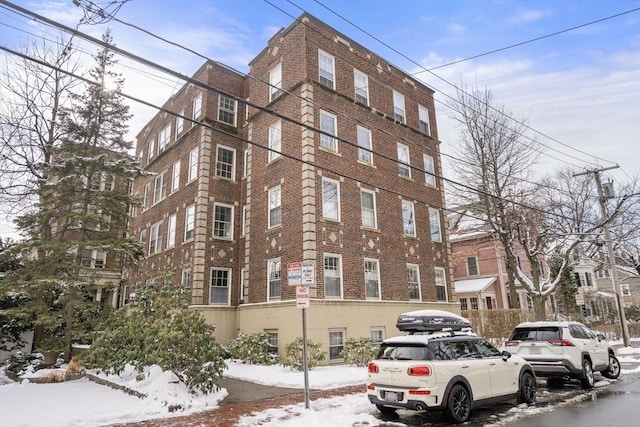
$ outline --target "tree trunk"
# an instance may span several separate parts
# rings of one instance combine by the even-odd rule
[[[536,321],[543,321],[547,319],[545,307],[545,300],[541,296],[537,295],[531,295],[533,303],[535,316]]]

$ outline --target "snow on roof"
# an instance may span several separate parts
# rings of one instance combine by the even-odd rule
[[[470,323],[467,319],[454,313],[448,311],[432,309],[427,309],[425,310],[420,310],[402,313],[401,316],[427,317],[442,317],[455,318],[466,323]]]
[[[462,280],[454,281],[455,292],[458,293],[481,292],[485,290],[489,286],[498,278],[496,277],[487,277],[483,278]]]

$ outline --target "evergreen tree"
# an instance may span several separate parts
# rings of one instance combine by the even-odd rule
[[[558,313],[564,316],[574,319],[580,319],[580,312],[575,299],[577,293],[578,287],[575,281],[572,268],[564,268],[556,288],[556,300]],[[552,276],[556,276],[560,270],[562,260],[559,256],[553,258],[549,264]]]
[[[90,73],[90,78],[98,84],[88,84],[83,94],[72,96],[73,106],[62,112],[64,133],[62,143],[55,151],[47,172],[48,181],[42,183],[38,192],[39,199],[34,212],[20,217],[16,223],[29,238],[22,244],[22,249],[29,254],[25,266],[13,275],[11,282],[31,298],[35,327],[35,347],[53,335],[63,340],[68,360],[73,339],[74,319],[84,319],[76,313],[90,311],[91,298],[97,288],[96,272],[105,270],[122,271],[123,266],[142,257],[142,249],[137,241],[125,237],[129,207],[137,202],[128,192],[129,182],[142,171],[128,152],[133,145],[125,139],[129,117],[128,107],[118,93],[123,84],[121,76],[111,71],[116,62],[110,49],[103,48],[94,56],[95,64]],[[107,44],[113,41],[108,31],[102,38]],[[64,330],[63,336],[58,335],[60,328]],[[109,91],[108,86],[116,88]]]
[[[19,254],[15,250],[15,244],[10,240],[3,241],[0,237],[0,350],[9,351],[24,344],[22,337],[22,333],[31,329],[32,325],[30,313],[24,309],[29,300],[27,296],[23,294],[14,292],[9,287],[5,285],[5,278],[8,273],[21,267],[22,263]]]

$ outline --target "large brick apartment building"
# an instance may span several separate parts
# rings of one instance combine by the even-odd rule
[[[273,346],[282,354],[285,345],[302,334],[300,309],[295,306],[295,288],[287,284],[287,263],[302,262],[315,264],[315,285],[310,287],[311,301],[307,314],[308,338],[323,344],[331,362],[339,361],[339,353],[346,338],[371,337],[377,340],[400,333],[394,328],[397,315],[409,310],[433,308],[459,312],[459,304],[453,301],[449,251],[442,213],[444,203],[439,146],[432,90],[391,64],[306,13],[272,37],[267,46],[251,63],[246,77],[214,62],[206,62],[193,77],[220,90],[206,90],[189,82],[163,106],[177,115],[160,112],[137,135],[137,154],[146,170],[155,175],[135,180],[132,191],[144,199],[144,206],[136,211],[128,231],[145,243],[147,255],[135,271],[126,272],[126,282],[130,284],[162,279],[192,288],[191,306],[201,311],[208,321],[216,325],[216,339],[224,344],[242,332],[268,331]]]

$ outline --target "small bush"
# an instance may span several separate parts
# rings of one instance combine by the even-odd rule
[[[244,363],[266,365],[270,365],[277,362],[277,356],[269,352],[270,348],[269,343],[269,335],[264,332],[249,334],[241,334],[229,343],[227,349],[233,359],[241,359]]]
[[[301,337],[298,337],[292,342],[286,345],[285,350],[285,357],[282,363],[285,366],[289,367],[293,370],[304,371],[303,360],[303,341]],[[308,340],[307,341],[307,364],[309,370],[319,365],[323,361],[324,361],[327,353],[321,350],[321,344]]]
[[[342,352],[342,357],[347,364],[352,364],[362,368],[367,365],[369,361],[373,359],[377,353],[379,348],[370,338],[364,338],[362,337],[357,339],[353,338],[349,338],[345,342],[344,348]]]

